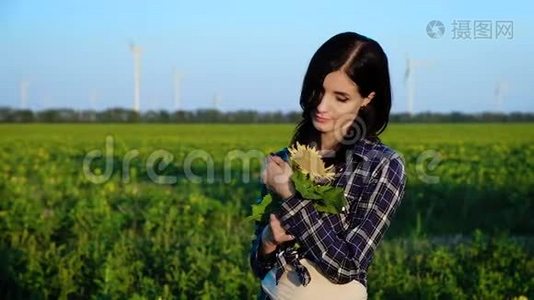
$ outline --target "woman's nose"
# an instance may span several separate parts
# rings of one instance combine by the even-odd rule
[[[318,113],[324,113],[328,111],[328,105],[326,95],[322,97],[319,104],[316,109]]]

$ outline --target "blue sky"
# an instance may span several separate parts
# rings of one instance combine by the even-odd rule
[[[143,48],[142,67],[141,109],[173,109],[173,67],[182,72],[181,95],[183,109],[211,108],[216,93],[221,101],[218,107],[224,111],[247,109],[266,111],[284,111],[299,110],[298,101],[303,76],[310,58],[318,47],[332,35],[346,31],[355,31],[375,39],[382,45],[389,59],[393,91],[393,112],[407,111],[406,90],[403,79],[407,56],[424,62],[414,73],[415,91],[414,112],[534,111],[534,4],[524,1],[493,2],[473,1],[383,1],[367,2],[345,1],[271,1],[260,4],[246,1],[44,1],[1,0],[0,8],[0,106],[20,107],[20,81],[28,82],[27,108],[38,109],[57,107],[88,108],[133,107],[133,62],[129,47],[131,40]],[[474,21],[487,20],[492,24],[493,34],[491,39],[453,39],[453,20],[468,20],[472,29]],[[513,39],[495,37],[496,21],[513,21]],[[445,25],[445,33],[439,40],[427,36],[426,26],[432,20],[439,20]],[[495,88],[498,82],[503,82],[505,86],[500,106],[496,101]]]

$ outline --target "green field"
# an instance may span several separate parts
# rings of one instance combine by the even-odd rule
[[[251,125],[51,124],[0,125],[0,299],[72,299],[84,298],[99,299],[192,299],[254,299],[260,283],[253,275],[248,264],[248,253],[254,225],[242,221],[259,193],[260,159],[250,159],[250,168],[241,160],[229,161],[244,154],[265,155],[286,146],[292,134],[293,125]],[[534,124],[391,124],[381,140],[402,154],[406,162],[408,181],[405,198],[369,269],[369,299],[509,299],[523,295],[534,299],[534,246]],[[107,159],[96,158],[84,168],[84,160],[91,151],[98,150],[106,154],[106,140],[113,142],[113,151]],[[110,178],[98,184],[93,182],[95,176],[105,174],[110,171]],[[153,170],[146,165],[152,160],[162,166]],[[161,183],[164,175],[175,180],[169,184]],[[200,180],[191,182],[191,175]]]

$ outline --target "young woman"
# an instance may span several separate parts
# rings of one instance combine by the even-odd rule
[[[254,274],[262,280],[262,288],[259,295],[259,299],[309,299],[314,298],[367,299],[367,271],[374,253],[390,223],[403,196],[406,179],[404,163],[399,154],[381,142],[377,136],[385,130],[388,123],[391,104],[390,82],[387,58],[381,46],[374,40],[353,32],[345,32],[334,36],[325,42],[313,55],[304,78],[300,99],[300,104],[303,110],[302,119],[296,128],[291,145],[298,143],[313,146],[321,152],[325,164],[335,166],[336,176],[332,184],[344,188],[348,204],[339,214],[329,214],[318,212],[311,201],[304,198],[296,191],[290,179],[292,171],[287,161],[289,154],[286,147],[268,158],[262,176],[262,196],[268,192],[278,194],[283,200],[280,210],[270,216],[268,224],[256,224],[256,238],[252,243],[250,261]],[[295,241],[301,246],[295,250]]]

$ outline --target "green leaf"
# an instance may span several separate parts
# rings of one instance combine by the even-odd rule
[[[295,186],[295,188],[304,198],[309,199],[319,199],[321,198],[320,194],[316,193],[316,187],[313,182],[313,181],[309,179],[306,175],[299,171],[292,173],[291,179],[293,182]]]
[[[299,171],[297,171],[292,173],[291,180],[293,181],[295,188],[300,194],[305,199],[311,200],[315,208],[319,212],[323,212],[333,214],[339,213],[347,203],[342,187],[336,187],[329,185],[322,185],[314,183],[308,176]],[[269,219],[269,215],[280,207],[281,203],[281,199],[276,195],[267,194],[260,203],[252,205],[252,214],[245,219],[259,221],[263,223],[267,223]]]
[[[279,208],[281,204],[280,201],[280,197],[274,196],[269,193],[263,197],[261,202],[257,204],[252,204],[252,211],[251,215],[245,218],[246,221],[258,221],[261,223],[267,223],[269,219],[269,215],[274,212]]]
[[[338,187],[331,187],[330,189],[326,190],[322,193],[323,198],[326,202],[331,204],[335,209],[339,213],[343,207],[347,204],[347,201],[344,195],[344,192],[342,188]]]
[[[248,221],[252,221],[250,220],[257,221],[261,221],[262,217],[268,206],[268,205],[272,203],[272,198],[271,194],[266,194],[263,198],[260,203],[252,205],[252,214],[245,219]]]
[[[315,209],[319,212],[323,212],[333,214],[337,213],[337,211],[333,205],[329,204],[324,205],[319,203],[314,203],[314,205]]]
[[[304,174],[300,172],[294,172],[291,178],[295,185],[295,189],[306,199],[312,200],[315,208],[320,212],[332,213],[333,214],[341,212],[342,209],[347,203],[342,187],[334,187],[330,185],[322,185],[316,184]]]

